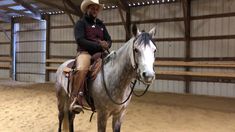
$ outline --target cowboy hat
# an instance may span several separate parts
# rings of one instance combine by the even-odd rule
[[[85,13],[88,6],[92,4],[95,4],[99,6],[101,10],[102,8],[103,10],[103,4],[101,4],[100,5],[99,0],[83,0],[83,2],[81,4],[81,10],[84,14]]]

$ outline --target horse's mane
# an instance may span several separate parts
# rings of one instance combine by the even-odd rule
[[[104,58],[104,62],[105,64],[112,60],[116,58],[117,51],[118,53],[120,51],[131,43],[133,43],[134,38],[132,38],[130,39],[126,42],[125,43],[125,44],[118,49],[110,52],[109,55],[108,55]]]
[[[123,48],[130,43],[134,41],[135,41],[136,44],[140,46],[144,44],[144,46],[151,44],[149,42],[149,40],[153,42],[155,44],[150,34],[146,32],[142,31],[144,32],[140,32],[142,33],[140,34],[135,38],[134,39],[132,38],[125,43],[124,45],[124,46],[123,46],[117,50],[117,51],[122,49]],[[112,51],[108,56],[104,58],[104,62],[107,63],[111,60],[115,59],[116,57],[115,58],[116,54],[116,51],[114,51]]]

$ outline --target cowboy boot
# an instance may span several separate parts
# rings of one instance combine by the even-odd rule
[[[84,89],[84,84],[86,80],[86,76],[88,72],[87,70],[79,70],[73,75],[73,79],[72,86],[71,95],[70,100],[71,98],[70,111],[71,111],[75,113],[81,113],[79,112],[83,111],[82,102],[83,93]]]

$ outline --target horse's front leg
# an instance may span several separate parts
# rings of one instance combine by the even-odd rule
[[[108,120],[108,114],[102,111],[103,112],[97,112],[97,118],[98,132],[106,132],[107,118]]]
[[[64,112],[62,111],[60,111],[58,117],[59,121],[59,125],[58,132],[61,132],[63,120],[64,118]]]
[[[69,132],[74,132],[74,122],[75,114],[72,112],[68,111],[69,127]]]
[[[112,124],[113,132],[120,132],[121,128],[121,123],[122,125],[123,116],[125,115],[125,111],[126,110],[122,111],[119,113],[113,115],[113,116]]]

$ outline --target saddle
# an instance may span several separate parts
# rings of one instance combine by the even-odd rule
[[[100,52],[95,54],[94,54],[91,59],[91,64],[89,68],[89,70],[88,77],[92,79],[93,80],[95,80],[96,77],[101,68],[102,64],[102,59],[100,58],[103,58],[108,55]],[[77,71],[76,70],[76,60],[75,60],[73,61],[72,61],[68,64],[67,65],[63,70],[63,71],[66,75],[67,78],[68,76],[71,72]]]

